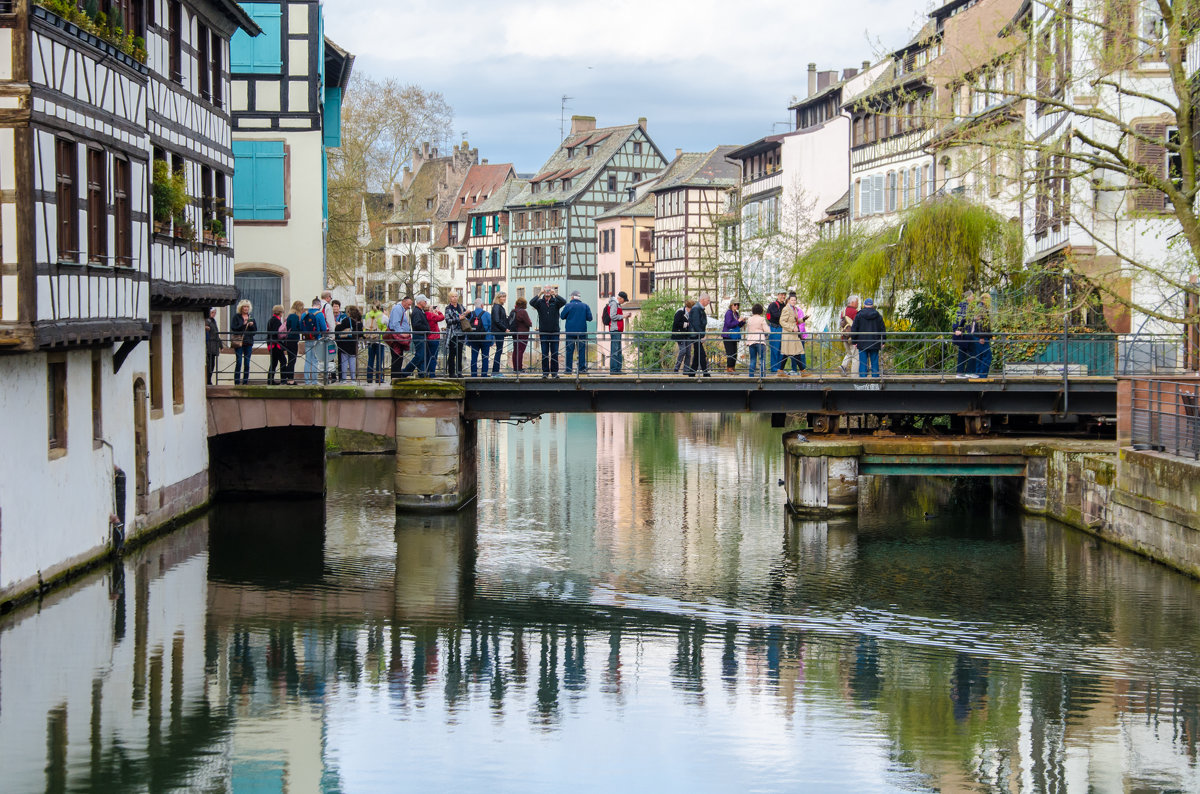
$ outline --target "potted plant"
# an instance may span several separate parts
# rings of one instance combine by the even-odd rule
[[[224,235],[225,229],[224,224],[220,217],[214,217],[208,221],[207,228],[205,232],[205,241],[210,244],[223,244],[225,241]]]
[[[166,160],[154,160],[152,188],[154,230],[155,234],[164,234],[168,233],[175,206],[174,184]]]
[[[191,242],[195,240],[196,235],[194,223],[182,215],[174,217],[174,235],[176,239],[186,242]]]

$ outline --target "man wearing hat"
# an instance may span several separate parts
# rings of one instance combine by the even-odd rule
[[[570,299],[561,311],[560,316],[564,322],[565,340],[565,373],[572,374],[573,354],[578,354],[578,374],[585,374],[587,367],[587,347],[586,336],[588,329],[587,324],[593,321],[592,311],[581,299],[581,293],[577,290],[571,293]]]
[[[620,374],[623,366],[622,343],[622,336],[624,329],[624,313],[621,305],[628,301],[628,295],[622,290],[614,297],[610,297],[602,316],[602,322],[609,329],[610,345],[610,374]]]
[[[868,365],[871,371],[871,377],[880,378],[879,355],[886,339],[886,328],[882,317],[876,309],[872,298],[866,298],[863,302],[863,307],[856,315],[850,329],[850,335],[859,352],[859,378],[868,377]]]
[[[430,323],[425,311],[429,302],[427,297],[423,294],[419,294],[415,299],[413,308],[410,312],[410,320],[412,339],[412,357],[409,363],[402,369],[401,376],[406,376],[410,373],[415,371],[418,378],[425,371],[426,363],[428,342],[431,330]]]

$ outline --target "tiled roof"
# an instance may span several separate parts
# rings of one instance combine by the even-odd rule
[[[447,219],[454,221],[465,220],[469,211],[478,203],[489,198],[499,190],[514,173],[512,164],[498,164],[473,165],[469,168],[463,183],[453,200],[453,205]]]
[[[540,201],[569,202],[586,188],[639,126],[635,124],[598,129],[570,136],[563,141],[530,182],[546,181],[551,178],[560,179],[565,177],[559,174],[569,173],[579,179],[573,179],[571,187],[566,190],[557,188],[541,191],[535,196],[527,185],[508,202],[510,206],[524,205]],[[575,151],[573,157],[567,158],[567,149],[573,149],[591,140],[597,148],[590,158],[582,151]]]
[[[483,213],[493,213],[503,209],[511,197],[516,195],[527,185],[527,181],[513,177],[509,179],[499,188],[492,192],[488,199],[480,203],[470,210],[470,214]]]
[[[655,217],[655,196],[647,191],[641,198],[622,204],[596,216],[596,220],[621,217]]]
[[[736,165],[726,161],[727,155],[741,147],[725,144],[705,153],[684,153],[668,166],[657,183],[651,189],[651,193],[680,187],[729,187],[738,183],[741,169]]]
[[[405,211],[401,206],[395,207],[393,214],[387,223],[411,223],[431,220],[437,207],[431,210],[426,210],[426,200],[431,199],[437,200],[437,188],[439,180],[444,174],[447,165],[453,162],[453,158],[448,156],[435,158],[425,161],[417,172],[402,198],[409,200],[409,210]]]

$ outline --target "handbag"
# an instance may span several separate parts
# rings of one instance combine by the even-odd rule
[[[243,338],[239,336],[231,341],[231,347],[234,349],[238,349],[242,347],[244,343]]]

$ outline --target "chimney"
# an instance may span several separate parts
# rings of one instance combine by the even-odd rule
[[[870,70],[871,66],[871,62],[867,60],[862,61],[861,72],[866,72]]]
[[[573,115],[571,118],[571,124],[570,133],[573,135],[580,133],[589,132],[596,129],[596,118],[591,116]]]
[[[815,94],[817,90],[817,67],[815,63],[810,62],[807,67],[808,85],[808,91],[807,96],[811,96]]]
[[[643,133],[647,131],[647,117],[638,117],[638,126],[642,129]]]
[[[818,81],[817,90],[820,91],[824,90],[837,81],[837,71],[824,71],[819,73],[818,74]]]
[[[482,165],[488,165],[488,160],[487,158],[483,158],[481,162]]]
[[[847,80],[854,77],[858,74],[859,70],[855,68],[847,68],[843,70],[842,80]]]
[[[675,150],[675,158],[677,159],[681,157],[682,153],[682,149],[677,147]]]

